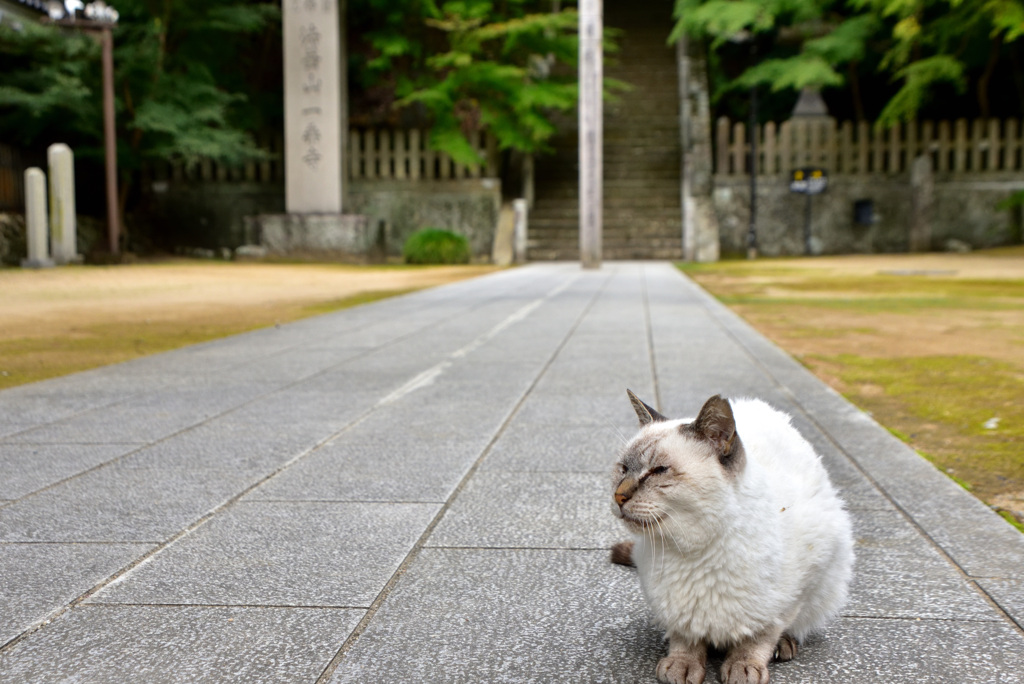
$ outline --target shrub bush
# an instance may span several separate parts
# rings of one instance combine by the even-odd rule
[[[425,228],[413,233],[406,241],[403,248],[403,255],[406,263],[413,264],[451,264],[468,263],[470,259],[470,252],[468,242],[465,237],[446,230],[434,228]]]

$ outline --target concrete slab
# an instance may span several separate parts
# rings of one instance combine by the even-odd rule
[[[972,583],[945,559],[933,544],[924,539],[898,511],[855,511],[854,515],[856,565],[850,600],[843,612],[845,616],[866,617],[896,617],[980,621],[999,621],[999,617]]]
[[[425,679],[438,682],[511,682],[534,681],[631,682],[650,680],[661,651],[660,636],[650,625],[634,573],[608,562],[607,553],[546,550],[484,550],[424,549],[363,632],[350,648],[329,681],[336,683],[417,681]]]
[[[1001,609],[1005,611],[1020,628],[1024,631],[1024,581],[1004,579],[985,579],[977,581],[982,588]]]
[[[556,423],[541,425],[521,419],[517,415],[495,444],[481,465],[481,471],[585,472],[604,473],[609,471],[620,447],[624,444],[623,438],[625,434],[609,426],[561,426]]]
[[[293,608],[108,606],[81,606],[0,655],[0,681],[42,684],[61,682],[124,682],[143,681],[154,684],[232,680],[284,684],[314,681],[335,653],[338,645],[359,620],[364,611],[354,610]]]
[[[20,548],[0,569],[5,600],[10,576],[21,625],[34,624],[114,573],[106,564],[176,539],[54,621],[0,649],[0,682],[79,681],[101,684],[134,681],[315,681],[321,673],[335,681],[650,681],[665,644],[651,625],[633,571],[608,564],[606,547],[623,535],[608,509],[607,469],[637,423],[623,392],[627,386],[671,416],[693,415],[711,393],[755,394],[786,410],[819,452],[855,518],[860,560],[845,616],[788,664],[772,665],[772,682],[1011,681],[1022,670],[1021,589],[1024,537],[666,264],[612,262],[593,272],[572,264],[530,265],[467,282],[0,393],[0,464],[18,471],[0,489],[0,550]],[[26,433],[53,439],[105,440],[54,445],[49,458],[33,462]],[[145,440],[145,447],[102,466],[113,437]],[[94,469],[35,493],[27,489],[90,462]],[[446,511],[422,547],[417,544],[443,505]],[[139,423],[125,427],[95,419],[108,415]],[[716,655],[707,682],[718,681]],[[342,646],[358,622],[359,635]]]
[[[81,596],[125,566],[151,549],[151,545],[127,544],[0,544],[0,594],[3,610],[0,610],[0,646],[21,634],[42,620]],[[0,665],[0,681],[10,681],[3,678],[3,669]]]
[[[478,472],[460,493],[427,541],[428,546],[451,547],[569,548],[584,549],[607,549],[628,536],[610,512],[611,493],[609,476],[589,473],[538,473]]]
[[[472,463],[477,459],[484,445],[478,441],[424,441],[411,434],[391,440],[379,434],[376,439],[358,435],[329,444],[304,458],[286,471],[269,480],[247,496],[246,500],[423,502],[443,503],[450,495]]]
[[[905,620],[841,619],[819,636],[810,640],[793,661],[770,666],[772,684],[794,684],[806,682],[840,682],[855,684],[941,682],[996,682],[1008,684],[1019,681],[1024,667],[1024,637],[1004,622],[981,622],[911,619]],[[980,652],[971,645],[986,644]]]
[[[184,468],[168,472],[158,467],[136,468],[127,459],[90,472],[0,509],[0,542],[161,542],[195,522],[255,482],[252,478],[226,469],[217,473],[189,471]]]
[[[397,569],[407,553],[440,508],[435,504],[390,504],[302,502],[240,502],[156,555],[90,599],[90,603],[249,605],[352,607],[368,607]]]
[[[137,397],[119,404],[85,412],[15,436],[10,440],[22,443],[151,443],[238,407],[267,392],[267,388],[257,383],[240,384],[228,387],[204,381],[185,388],[165,389],[158,393]]]
[[[131,445],[70,445],[66,444],[46,445],[0,443],[0,470],[4,475],[0,482],[0,499],[17,499],[37,490],[129,453],[138,447]]]

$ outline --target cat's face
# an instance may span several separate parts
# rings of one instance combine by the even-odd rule
[[[743,454],[728,403],[719,397],[711,398],[694,421],[669,420],[629,393],[641,423],[641,430],[625,448],[617,461],[613,475],[613,492],[612,510],[634,533],[653,537],[670,537],[678,544],[699,543],[717,530],[743,466]]]

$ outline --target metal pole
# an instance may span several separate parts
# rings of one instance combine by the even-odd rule
[[[602,98],[603,90],[602,39],[602,0],[581,0],[579,6],[579,139],[580,229],[579,242],[582,268],[600,268],[601,258],[603,184],[603,119]]]
[[[812,209],[812,194],[806,193],[805,216],[804,237],[805,247],[805,254],[809,256],[812,255],[812,249],[811,242],[812,236],[811,231]]]
[[[749,167],[750,171],[750,203],[749,226],[747,240],[747,253],[748,259],[756,259],[758,250],[756,229],[757,213],[757,190],[758,156],[757,144],[758,134],[757,125],[758,121],[757,112],[757,86],[752,86],[750,92],[750,104],[749,127],[750,149]]]
[[[103,99],[105,157],[107,208],[109,248],[112,255],[119,254],[120,223],[117,180],[117,153],[115,123],[113,52],[112,30],[108,27],[101,29],[102,41]]]

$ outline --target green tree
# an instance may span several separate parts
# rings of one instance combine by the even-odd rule
[[[1014,57],[1006,48],[1024,36],[1024,4],[1019,0],[813,0],[676,0],[675,12],[677,20],[673,39],[683,33],[709,39],[713,50],[720,50],[738,36],[748,36],[769,48],[763,58],[727,84],[722,89],[767,85],[774,91],[809,87],[827,88],[848,85],[853,88],[864,64],[891,80],[895,88],[882,107],[877,120],[887,126],[915,118],[932,94],[944,88],[963,94],[973,82],[980,116],[990,116],[989,86],[998,62]]]
[[[557,2],[534,0],[460,0],[438,3],[428,0],[353,0],[350,21],[358,25],[372,16],[372,23],[351,33],[363,37],[354,47],[352,64],[359,69],[350,80],[365,93],[373,93],[380,116],[387,117],[397,112],[424,113],[431,128],[430,146],[448,153],[459,163],[473,164],[480,161],[471,140],[480,129],[494,134],[500,148],[529,153],[544,152],[556,130],[552,113],[572,109],[577,101],[576,64],[578,52],[577,14],[574,8],[560,8]],[[609,38],[606,48],[615,49]]]
[[[263,156],[249,132],[263,115],[248,103],[245,89],[245,70],[239,67],[238,53],[246,51],[254,35],[277,30],[279,8],[264,2],[193,0],[122,0],[117,3],[120,18],[115,37],[115,86],[123,211],[134,171],[147,159],[193,163],[202,157],[232,163]],[[20,30],[0,26],[0,136],[28,147],[59,140],[72,144],[83,157],[98,157],[102,148],[101,69],[98,46],[92,36],[70,29],[24,23]]]

